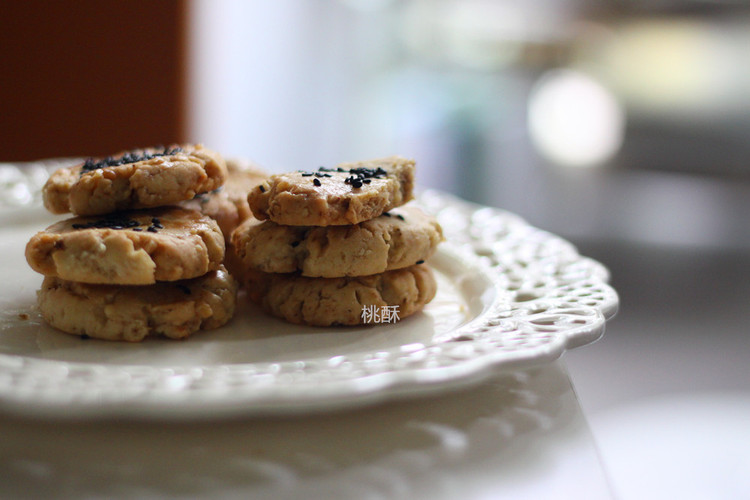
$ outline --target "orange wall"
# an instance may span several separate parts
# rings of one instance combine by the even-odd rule
[[[98,0],[58,1],[25,0],[18,2],[4,2],[0,17],[0,161],[27,160],[59,156],[84,156],[105,155],[127,148],[180,141],[185,138],[185,80],[186,0],[124,1],[103,2]]]

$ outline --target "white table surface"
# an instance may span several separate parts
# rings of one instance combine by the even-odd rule
[[[495,499],[612,498],[612,492],[562,359],[554,363],[533,368],[502,373],[481,385],[437,396],[389,403],[343,412],[296,417],[240,419],[193,423],[107,420],[60,422],[0,416],[0,497],[27,498],[313,498]]]

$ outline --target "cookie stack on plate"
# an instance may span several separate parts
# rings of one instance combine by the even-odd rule
[[[274,175],[253,189],[248,196],[248,202],[257,220],[249,218],[233,232],[232,241],[249,297],[269,313],[293,323],[319,326],[387,323],[400,320],[418,311],[435,296],[437,286],[434,275],[426,262],[443,238],[439,223],[414,206],[402,206],[413,198],[415,162],[397,156],[369,161],[341,164],[336,167]]]
[[[198,330],[221,326],[233,316],[236,300],[237,284],[224,267],[225,243],[223,234],[216,221],[198,211],[173,205],[219,189],[228,177],[225,161],[216,153],[196,144],[129,151],[100,160],[91,159],[52,174],[43,189],[44,207],[56,214],[71,212],[77,216],[59,222],[34,235],[26,246],[26,258],[31,267],[45,276],[38,298],[39,311],[49,324],[70,334],[109,340],[141,341],[148,336],[163,336],[174,339],[183,338]]]

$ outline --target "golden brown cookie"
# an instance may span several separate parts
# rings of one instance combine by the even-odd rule
[[[369,276],[340,278],[312,278],[291,274],[275,274],[252,271],[246,275],[245,282],[249,297],[267,312],[292,323],[316,326],[349,325],[395,322],[419,311],[435,297],[437,286],[433,273],[425,263]],[[384,314],[388,315],[388,321],[384,321]]]
[[[42,274],[76,282],[130,285],[143,285],[163,281],[172,281],[193,278],[219,268],[224,257],[225,245],[222,233],[214,220],[196,211],[175,207],[161,207],[155,209],[115,213],[103,216],[71,218],[54,224],[33,236],[26,246],[26,258],[31,268]]]
[[[237,283],[223,267],[195,279],[141,286],[99,285],[73,282],[54,277],[46,277],[38,294],[38,305],[43,318],[52,326],[68,333],[105,340],[141,341],[148,336],[162,336],[173,339],[182,339],[199,330],[216,328],[228,322],[234,314],[237,290]]]
[[[315,226],[283,226],[270,221],[261,222],[254,219],[246,221],[233,233],[232,246],[244,268],[252,268],[268,273],[288,273],[300,271],[302,276],[321,277],[367,276],[420,263],[430,258],[443,238],[442,230],[437,221],[416,207],[404,206],[385,213],[378,217],[356,225],[319,227]]]
[[[83,163],[56,171],[49,178],[42,191],[45,208],[54,213],[59,214],[71,212],[78,215],[98,215],[124,210],[162,206],[191,199],[197,194],[213,190],[223,185],[227,175],[225,162],[219,154],[204,148],[200,145],[182,145],[158,149],[152,148],[130,151],[100,160],[88,159]]]
[[[226,163],[228,174],[225,184],[216,190],[196,195],[192,200],[181,202],[180,206],[197,210],[217,221],[225,237],[225,241],[229,243],[232,232],[237,226],[252,216],[247,200],[248,193],[254,188],[268,178],[268,174],[255,164],[247,161],[232,159],[227,159]]]
[[[354,163],[343,163],[332,169],[321,168],[313,172],[296,172],[274,175],[249,193],[248,201],[253,214],[261,220],[269,219],[278,224],[320,226],[357,224],[376,217],[384,212],[402,205],[413,198],[415,162],[397,156],[379,159]]]

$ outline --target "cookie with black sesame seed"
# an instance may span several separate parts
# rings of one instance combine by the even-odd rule
[[[65,332],[87,338],[136,342],[150,336],[182,339],[199,330],[217,328],[227,323],[234,315],[237,293],[237,282],[221,265],[217,270],[205,274],[194,279],[140,286],[126,286],[78,283],[54,277],[46,277],[37,295],[39,309],[43,318],[52,326]]]
[[[244,278],[248,297],[259,304],[267,313],[293,323],[315,326],[348,325],[360,325],[373,322],[366,313],[378,314],[389,313],[388,322],[398,321],[418,312],[436,296],[437,284],[434,274],[428,265],[414,265],[408,267],[368,276],[331,278],[313,278],[292,274],[280,274],[251,271]]]
[[[442,229],[436,219],[414,206],[407,205],[387,212],[373,219],[349,226],[287,226],[268,221],[247,220],[235,230],[232,237],[232,247],[243,268],[251,268],[270,273],[285,273],[300,272],[302,276],[315,277],[326,277],[363,276],[406,267],[422,262],[430,258],[443,238]]]
[[[175,207],[162,207],[146,210],[119,212],[102,216],[74,217],[54,224],[33,236],[27,244],[25,253],[27,261],[34,270],[44,275],[84,283],[135,285],[153,284],[157,281],[172,281],[193,278],[219,268],[224,258],[225,246],[223,234],[214,220],[196,211]]]
[[[248,196],[248,202],[255,217],[261,220],[269,220],[284,225],[320,226],[357,224],[376,217],[387,211],[402,205],[413,198],[415,161],[394,156],[386,158],[353,163],[342,163],[333,168],[321,167],[314,171],[300,171],[274,175],[251,191]]]
[[[191,199],[197,194],[217,189],[225,182],[227,174],[225,161],[219,154],[200,145],[176,145],[167,147],[139,149],[120,153],[103,159],[88,159],[84,162],[54,172],[47,181],[42,190],[44,205],[50,212],[59,214],[72,212],[77,215],[99,215],[124,210],[157,207]]]

